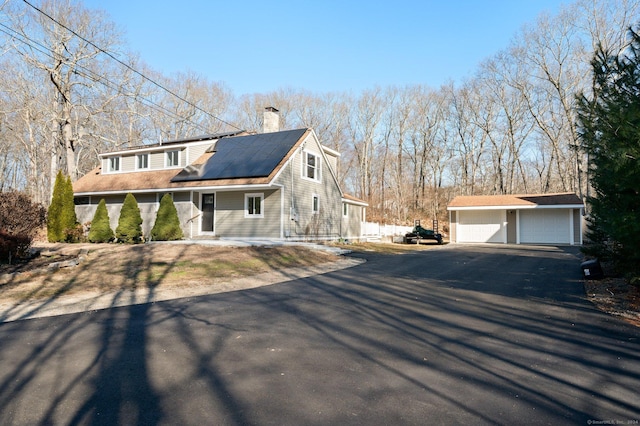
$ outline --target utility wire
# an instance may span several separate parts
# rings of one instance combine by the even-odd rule
[[[205,132],[209,130],[201,126],[202,125],[182,116],[151,100],[133,93],[127,93],[123,85],[112,81],[105,77],[77,63],[75,73],[92,81],[100,83],[107,87],[135,100],[139,101],[153,109],[177,119],[182,120]],[[39,52],[40,53],[49,57],[55,59],[48,47],[35,40],[24,35],[0,22],[0,32],[1,32]]]
[[[199,107],[193,103],[187,100],[138,71],[109,52],[96,45],[96,44],[80,35],[76,32],[58,21],[54,18],[42,10],[32,4],[28,0],[23,0],[23,2],[49,19],[58,25],[64,28],[71,33],[106,55],[120,64],[146,80],[180,100],[184,102],[209,116],[212,118],[238,130],[244,130],[226,121],[215,116]]]

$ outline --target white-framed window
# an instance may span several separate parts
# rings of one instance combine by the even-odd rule
[[[178,150],[172,150],[170,151],[166,151],[165,153],[166,157],[166,161],[165,163],[166,167],[179,167],[180,165],[180,151]]]
[[[264,218],[264,213],[263,208],[264,194],[262,193],[249,193],[245,195],[245,218]]]
[[[348,210],[349,212],[348,206],[350,206],[346,203],[343,203],[343,212],[342,212],[344,217],[347,217],[348,215]]]
[[[108,160],[108,172],[116,172],[120,171],[120,157],[110,157]]]
[[[314,214],[318,214],[320,210],[320,199],[319,195],[315,194],[313,194],[312,197],[312,213]]]
[[[136,154],[136,169],[139,170],[144,170],[149,168],[149,154],[147,153]]]
[[[320,166],[321,162],[319,156],[311,152],[303,151],[303,168],[302,173],[303,177],[316,181],[320,181],[321,173]]]

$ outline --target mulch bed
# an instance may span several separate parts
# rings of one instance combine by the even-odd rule
[[[45,269],[53,263],[76,259],[79,254],[72,254],[52,252],[37,252],[35,256],[29,259],[17,259],[11,264],[0,263],[0,275],[17,273],[30,272],[41,269]]]
[[[584,285],[587,298],[600,310],[619,317],[625,321],[634,325],[640,328],[640,287],[629,284],[624,278],[618,277],[610,277],[605,271],[605,278],[598,280],[586,280]]]

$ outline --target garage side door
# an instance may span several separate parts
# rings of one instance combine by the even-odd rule
[[[520,243],[526,243],[553,244],[570,244],[570,216],[566,209],[546,209],[542,210],[520,210]]]
[[[486,242],[496,242],[500,243],[504,242],[504,229],[502,225],[503,219],[502,220],[503,212],[499,210],[482,210],[478,211],[458,211],[459,217],[457,228],[458,233],[457,238],[457,242],[473,242],[477,243]]]

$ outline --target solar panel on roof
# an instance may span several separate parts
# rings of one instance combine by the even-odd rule
[[[223,138],[216,143],[213,149],[214,153],[208,161],[199,167],[190,166],[186,168],[173,178],[172,182],[183,181],[240,178],[265,177],[270,174],[308,129],[293,130],[253,135]]]

